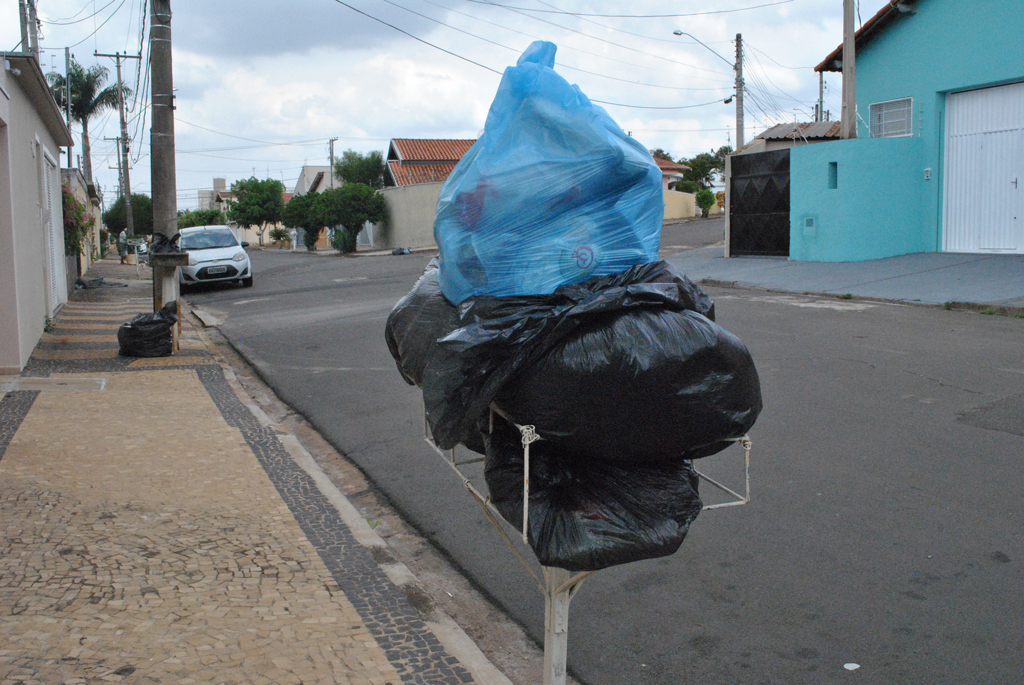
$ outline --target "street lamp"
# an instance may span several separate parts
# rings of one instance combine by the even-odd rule
[[[740,33],[736,34],[736,61],[732,63],[713,49],[691,34],[680,30],[674,30],[673,34],[677,36],[687,36],[709,51],[731,67],[735,73],[736,122],[736,132],[737,150],[744,145],[743,116],[743,89],[744,85],[742,74],[742,38]],[[724,104],[728,104],[734,99],[731,95],[728,99],[724,100]]]

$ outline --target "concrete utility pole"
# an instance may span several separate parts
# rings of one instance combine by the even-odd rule
[[[742,34],[736,33],[736,59],[734,68],[736,76],[735,82],[736,96],[736,137],[737,145],[736,149],[742,148],[745,143],[744,132],[744,119],[743,98],[744,84],[742,68],[743,64],[742,51]]]
[[[124,196],[124,184],[122,168],[122,160],[120,152],[121,139],[119,137],[115,138],[104,138],[105,141],[115,141],[118,147],[117,161],[118,179],[118,186],[119,192],[123,198]]]
[[[841,130],[841,139],[857,139],[855,69],[855,10],[856,0],[844,0],[844,32],[842,66],[843,81],[842,88]]]
[[[152,0],[150,30],[151,78],[152,87],[151,170],[154,230],[172,238],[178,235],[177,216],[174,119],[174,99],[170,0]],[[186,251],[150,255],[150,263],[153,269],[153,305],[155,311],[173,302],[179,302],[178,268],[188,264],[189,258]],[[175,352],[178,348],[177,337],[180,332],[180,304],[178,304],[179,323],[175,330]]]
[[[334,168],[335,164],[334,153],[334,142],[339,139],[335,137],[329,139],[330,151],[330,188],[333,189],[334,187]]]
[[[819,96],[817,106],[817,114],[816,121],[820,122],[824,121],[823,94],[824,87],[823,86],[824,72],[819,72]]]
[[[171,238],[178,233],[177,220],[173,76],[172,57],[171,13],[170,0],[152,0],[150,45],[152,92],[151,166],[154,232],[161,232]]]
[[[19,14],[21,34],[21,52],[30,52],[29,25],[27,1],[25,0],[19,0]]]
[[[123,193],[125,204],[127,231],[128,236],[134,236],[133,213],[131,199],[131,191],[128,158],[130,148],[127,130],[124,96],[124,90],[121,64],[123,59],[141,59],[141,55],[123,55],[118,52],[114,54],[104,54],[96,52],[94,56],[114,58],[116,62],[119,110],[121,134],[121,144],[120,151],[122,159]]]
[[[29,42],[28,50],[31,52],[38,62],[39,58],[38,31],[39,23],[35,4],[35,0],[27,0],[28,6],[29,34]]]

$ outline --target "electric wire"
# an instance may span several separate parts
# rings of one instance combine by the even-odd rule
[[[112,0],[98,10],[94,11],[92,15],[78,19],[73,19],[86,10],[88,3],[81,10],[71,17],[54,20],[41,20],[43,23],[55,26],[68,26],[86,21],[94,17],[118,0]]]
[[[749,7],[721,10],[712,10],[692,13],[670,14],[635,15],[613,14],[579,13],[560,10],[542,10],[508,6],[487,0],[467,0],[473,3],[492,6],[540,13],[559,14],[578,17],[620,18],[635,19],[678,18],[735,13],[791,3],[795,0],[778,0],[768,3]]]
[[[93,36],[111,20],[123,6],[127,0],[122,0],[116,9],[97,27],[91,33],[81,40],[67,47],[73,48],[83,43]]]
[[[514,53],[521,53],[519,49],[508,46],[459,28],[410,9],[396,3],[391,0],[381,0],[387,4],[463,34],[496,46]],[[560,68],[639,86],[677,91],[705,90],[721,90],[720,88],[700,89],[695,89],[683,87],[642,83],[635,81],[616,77],[571,66],[560,62]]]

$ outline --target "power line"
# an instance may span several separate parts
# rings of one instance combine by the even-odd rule
[[[83,43],[94,35],[114,17],[121,8],[125,4],[126,0],[121,0],[121,2],[115,10],[97,27],[91,33],[81,40],[67,47],[73,48]]]
[[[381,0],[385,3],[455,31],[518,54],[519,50],[469,32],[400,5],[390,0]],[[705,90],[721,90],[717,88],[709,89],[698,89],[642,83],[599,73],[571,66],[561,62],[561,68],[634,85],[662,89],[667,89],[676,91]]]
[[[779,0],[765,4],[748,7],[723,10],[712,10],[699,12],[678,14],[663,14],[641,15],[581,13],[571,12],[560,10],[543,10],[508,6],[487,0],[467,0],[478,4],[489,5],[506,9],[512,9],[538,13],[557,14],[579,17],[620,18],[642,18],[646,19],[659,18],[679,18],[710,15],[734,13],[791,3],[794,0]]]
[[[582,32],[538,17],[532,16],[522,11],[507,6],[488,3],[479,3],[479,0],[463,0],[467,2],[476,2],[479,4],[486,4],[495,7],[505,9],[509,11],[560,29],[581,35],[589,39],[594,40],[653,58],[684,66],[701,71],[719,75],[731,75],[724,72],[700,67],[659,55],[650,53]]]
[[[433,44],[410,33],[391,24],[355,8],[341,0],[334,0],[335,2],[344,6],[357,13],[377,22],[387,26],[419,42],[427,45],[459,59],[471,63],[495,74],[502,75],[500,72],[478,62],[462,56]]]
[[[118,0],[111,0],[108,3],[88,16],[80,19],[73,19],[84,11],[88,5],[86,5],[77,13],[71,17],[55,20],[42,20],[42,23],[57,26],[67,26],[86,21],[94,17]]]

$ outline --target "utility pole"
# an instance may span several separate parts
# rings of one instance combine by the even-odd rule
[[[338,140],[337,136],[329,139],[330,153],[330,188],[333,189],[334,187],[334,168],[335,164],[334,153],[334,142]]]
[[[29,25],[27,1],[25,0],[19,0],[19,14],[21,33],[21,52],[30,52]]]
[[[119,192],[123,198],[124,196],[124,178],[122,168],[122,158],[120,153],[121,137],[115,138],[104,138],[103,141],[115,141],[118,147],[117,161],[118,179],[118,186]]]
[[[71,105],[70,58],[70,47],[65,47],[65,65],[66,69],[65,82],[65,92],[64,94],[65,102],[66,124],[70,132],[71,126]],[[67,149],[68,159],[68,169],[72,168],[72,150],[69,146]]]
[[[736,97],[736,131],[737,149],[742,148],[745,143],[744,132],[744,119],[743,98],[744,84],[742,68],[743,64],[742,54],[742,34],[736,33],[736,52],[735,71],[736,77],[735,81]]]
[[[857,139],[856,102],[855,71],[855,8],[856,0],[844,0],[844,32],[842,66],[843,81],[842,86],[841,133],[841,139]]]
[[[122,188],[125,205],[127,232],[128,236],[134,236],[133,214],[132,210],[130,178],[128,161],[129,147],[124,98],[124,90],[121,64],[123,59],[141,59],[141,55],[139,56],[122,54],[118,52],[114,54],[104,54],[96,52],[94,56],[114,58],[116,62],[117,78],[117,85],[121,135],[120,153],[123,170],[122,174],[123,180]]]
[[[177,218],[173,80],[171,20],[170,0],[152,0],[151,5],[151,25],[150,42],[152,94],[151,161],[152,196],[154,219],[154,232],[160,232],[172,238],[178,233]]]
[[[29,38],[30,42],[28,49],[39,62],[38,27],[39,25],[35,3],[35,0],[27,0],[28,9],[29,31]]]
[[[824,72],[819,72],[819,96],[817,106],[817,114],[816,121],[820,122],[824,121],[823,94],[824,87],[823,89]]]

